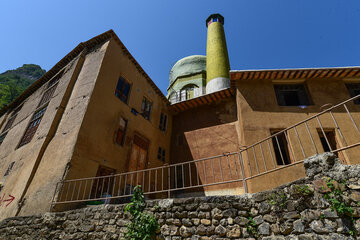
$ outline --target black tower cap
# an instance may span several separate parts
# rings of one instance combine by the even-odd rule
[[[224,25],[224,18],[221,14],[217,13],[215,14],[211,14],[206,20],[206,27],[207,27],[210,20],[214,18],[218,18],[223,25]]]

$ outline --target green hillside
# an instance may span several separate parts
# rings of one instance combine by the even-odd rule
[[[5,72],[0,74],[0,108],[8,104],[12,101],[24,91],[28,87],[45,73],[46,71],[39,66],[34,64],[24,64],[23,66],[18,68],[14,70],[9,70]]]

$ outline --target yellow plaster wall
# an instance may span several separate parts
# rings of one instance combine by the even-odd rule
[[[321,107],[329,103],[334,105],[351,97],[350,96],[342,79],[326,79],[316,80],[310,79],[305,81],[313,105],[308,106],[304,109],[295,106],[278,106],[272,81],[266,80],[250,80],[237,82],[237,100],[239,124],[239,143],[244,147],[255,143],[270,135],[270,130],[275,129],[284,129],[313,115],[321,111]],[[304,171],[302,165],[290,166],[278,171],[262,176],[257,177],[248,181],[250,192],[262,191],[299,178],[304,176]],[[254,149],[250,149],[242,155],[245,162],[245,167],[247,172],[247,176],[254,175],[275,168],[270,153],[273,149],[272,142],[265,142],[261,146],[257,145]],[[359,135],[356,131],[344,108],[334,111],[334,116],[348,144],[356,143],[359,139]],[[297,128],[304,150],[305,156],[308,157],[316,153],[315,149],[304,125],[297,127]],[[292,162],[304,159],[304,157],[295,130],[291,130],[288,134],[289,141],[293,147],[291,153]],[[359,160],[360,148],[353,148],[340,154],[345,160],[352,164],[359,164]],[[319,152],[323,150],[317,130],[320,128],[316,119],[308,122],[310,131],[313,137],[316,146]],[[319,118],[322,124],[325,129],[335,129],[335,124],[330,115],[328,114]],[[358,125],[360,122],[360,117],[358,113],[360,110],[360,106],[354,105],[351,101],[347,106],[351,112],[354,112],[353,116]],[[342,142],[337,131],[336,136],[336,141]],[[264,159],[261,152],[261,147],[264,154]],[[292,81],[285,81],[286,85]],[[277,84],[282,82],[280,79]],[[255,159],[257,159],[257,165]]]
[[[171,115],[167,110],[166,104],[155,91],[136,67],[123,52],[120,46],[115,41],[111,40],[108,47],[95,83],[95,87],[90,100],[81,128],[69,171],[65,179],[71,179],[95,176],[99,165],[115,169],[117,173],[128,172],[129,156],[132,145],[134,134],[137,133],[150,141],[147,157],[147,168],[162,166],[164,163],[157,159],[157,153],[159,145],[166,150],[166,162],[169,162],[170,148],[171,120]],[[118,79],[121,76],[131,83],[131,87],[129,96],[128,103],[124,103],[114,95]],[[118,127],[120,116],[128,120],[126,136],[124,147],[115,143],[114,137]],[[152,101],[152,110],[150,121],[147,120],[140,115],[142,101],[144,96]],[[160,116],[162,110],[168,117],[167,131],[164,133],[159,128]],[[136,116],[130,112],[133,107],[140,113]]]
[[[85,55],[84,59],[80,59],[78,64],[74,64],[74,68],[77,68],[72,77],[75,84],[71,90],[69,86],[63,86],[68,88],[66,94],[70,96],[67,104],[61,117],[59,124],[55,130],[55,134],[45,151],[37,172],[26,196],[27,203],[21,211],[21,215],[27,215],[50,210],[50,204],[55,192],[55,185],[63,178],[67,166],[73,157],[74,147],[77,140],[82,120],[87,109],[87,107],[100,67],[103,58],[109,43],[105,43],[90,51]]]
[[[50,127],[56,131],[55,121],[54,120],[59,112],[64,97],[67,93],[69,82],[74,81],[73,76],[75,70],[78,65],[78,59],[76,59],[63,68],[66,70],[62,76],[38,128],[31,142],[17,149],[17,146],[24,133],[27,126],[42,96],[47,84],[40,88],[25,100],[24,105],[18,114],[13,125],[0,148],[1,159],[0,176],[3,176],[10,163],[15,162],[13,169],[7,177],[3,177],[4,189],[0,192],[6,196],[11,195],[16,199],[8,206],[0,205],[0,218],[4,218],[14,216],[18,210],[18,202],[23,194],[25,194],[26,185],[30,184],[24,199],[21,210],[18,214],[23,215],[44,212],[50,210],[50,201],[55,189],[55,185],[61,178],[64,172],[65,166],[71,157],[72,151],[72,147],[75,141],[77,133],[73,126],[69,124],[66,130],[63,129],[53,138],[48,147]],[[35,171],[38,162],[40,162],[39,169]],[[32,181],[31,176],[35,176]],[[61,146],[61,151],[58,150]]]

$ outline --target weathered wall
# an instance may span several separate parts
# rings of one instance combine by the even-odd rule
[[[167,106],[165,101],[161,97],[152,87],[148,81],[124,52],[121,47],[115,40],[111,40],[106,50],[106,54],[99,65],[100,67],[96,80],[92,80],[95,84],[84,118],[71,162],[71,166],[65,179],[74,179],[86,177],[95,177],[99,166],[115,169],[117,174],[129,171],[129,164],[131,151],[135,134],[139,135],[149,140],[149,145],[146,162],[146,168],[161,166],[168,162],[170,153],[171,115],[167,110]],[[124,104],[115,94],[116,87],[120,76],[127,80],[131,85],[128,102]],[[123,146],[116,143],[115,138],[119,125],[120,116],[128,121],[125,141]],[[142,101],[144,96],[152,101],[152,108],[150,120],[146,120],[143,116],[140,115]],[[167,130],[164,132],[159,129],[161,111],[167,114]],[[159,146],[166,151],[165,155],[166,159],[165,163],[157,159],[157,155]],[[131,112],[133,108],[139,113],[136,115]],[[91,188],[89,186],[87,193]]]
[[[223,154],[227,152],[234,152],[238,150],[238,135],[236,127],[237,123],[237,114],[235,102],[232,97],[221,102],[203,106],[179,113],[173,117],[173,126],[171,152],[171,163],[179,163]],[[219,194],[235,194],[242,193],[243,189],[241,183],[238,183],[225,186],[215,186],[204,188],[206,195]],[[204,169],[201,169],[202,165],[199,163],[196,167],[201,180],[203,184],[206,182],[204,176]],[[214,170],[215,175],[220,176],[220,169],[216,166],[213,170],[209,164],[205,168],[208,173]],[[224,171],[224,175],[228,175],[228,171]],[[217,162],[213,164],[219,164]]]
[[[67,166],[73,157],[74,146],[77,141],[82,121],[86,111],[87,107],[100,67],[103,58],[109,42],[104,43],[92,49],[88,50],[81,61],[77,66],[77,72],[73,76],[71,89],[67,89],[68,99],[66,103],[62,102],[58,107],[63,108],[64,112],[59,117],[55,132],[45,151],[33,180],[25,197],[26,201],[19,215],[27,215],[49,211],[51,202],[55,192],[56,185],[64,176]],[[61,145],[61,151],[58,150]]]
[[[283,186],[270,191],[239,196],[227,196],[192,198],[159,200],[147,202],[147,210],[154,213],[161,227],[160,239],[262,239],[266,240],[287,239],[311,240],[358,239],[356,234],[360,234],[360,182],[358,174],[360,166],[347,166],[341,165],[335,156],[327,153],[310,158],[304,163],[307,170],[307,178]],[[64,212],[50,213],[35,216],[10,218],[0,222],[0,239],[8,240],[15,239],[125,239],[126,225],[130,220],[129,216],[123,212],[124,205],[102,205],[104,206],[91,207]],[[341,217],[335,212],[331,210],[328,201],[324,199],[324,193],[329,189],[321,187],[325,184],[324,175],[339,182],[346,180],[346,186],[343,190],[345,202],[353,208],[354,225],[349,224],[349,217]],[[253,234],[248,228],[250,222],[254,228]],[[354,236],[349,235],[349,228],[354,230]],[[305,189],[309,192],[302,191],[298,189]]]
[[[73,153],[73,149],[81,125],[82,117],[85,112],[89,95],[92,90],[90,83],[96,79],[97,70],[96,65],[100,66],[99,62],[103,56],[104,51],[100,48],[90,50],[85,57],[82,53],[67,65],[63,68],[64,72],[61,78],[38,128],[31,142],[19,148],[17,146],[31,118],[37,107],[47,85],[46,83],[29,97],[24,101],[24,105],[18,114],[12,127],[9,131],[0,149],[2,162],[0,169],[0,176],[4,176],[2,179],[4,186],[1,192],[1,201],[8,200],[11,196],[15,197],[14,201],[3,202],[0,205],[0,219],[16,215],[27,215],[37,213],[43,213],[50,210],[51,200],[54,194],[56,184],[61,180]],[[16,162],[8,176],[3,175],[11,162]],[[83,64],[87,72],[82,71]],[[61,151],[58,150],[61,145]],[[22,199],[21,203],[18,202]]]
[[[36,110],[47,84],[45,84],[24,101],[24,104],[17,116],[3,143],[0,148],[1,156],[0,176],[4,176],[2,179],[4,183],[4,187],[1,193],[3,200],[7,199],[11,196],[15,197],[14,201],[8,204],[0,206],[0,218],[2,219],[10,216],[14,216],[18,209],[18,202],[25,190],[29,180],[34,173],[32,169],[36,168],[37,162],[41,160],[41,154],[46,148],[48,139],[47,138],[50,128],[53,127],[54,118],[58,112],[63,99],[78,63],[78,57],[64,68],[64,73],[60,80],[56,89],[39,126],[31,142],[19,148],[17,146],[25,131],[33,114]],[[41,175],[39,183],[35,181],[34,189],[28,191],[28,194],[38,194],[39,188],[48,193],[41,197],[48,200],[44,202],[32,199],[26,202],[23,209],[31,210],[25,214],[31,214],[34,209],[41,212],[47,212],[50,206],[51,192],[54,188],[55,184],[51,181],[47,182],[48,178],[53,173],[57,171],[62,172],[56,175],[63,174],[64,168],[58,168],[54,171],[54,164],[51,163]],[[4,174],[11,162],[15,162],[10,174],[5,177]],[[55,156],[50,156],[52,162]],[[66,147],[62,153],[66,153]],[[26,207],[27,202],[29,207]]]
[[[241,146],[247,146],[255,143],[270,135],[271,130],[282,130],[315,114],[322,111],[325,104],[330,104],[334,105],[343,101],[350,97],[345,85],[346,82],[353,82],[360,79],[315,79],[307,80],[297,79],[296,81],[286,80],[257,80],[249,79],[249,80],[237,82],[237,104],[239,123],[239,141]],[[278,84],[305,83],[307,87],[312,104],[303,109],[297,106],[279,106],[277,102],[273,84]],[[249,181],[249,191],[252,192],[262,191],[302,177],[305,173],[301,166],[296,165]],[[358,136],[354,127],[344,108],[340,108],[334,111],[334,116],[348,144],[358,142]],[[297,128],[304,150],[306,158],[316,153],[304,124]],[[254,155],[251,148],[249,153],[250,163],[249,168],[246,162],[247,175],[250,176],[250,167],[254,176],[257,172],[257,166],[262,173],[265,170],[259,146],[255,150],[258,163],[256,167]],[[294,130],[290,130],[288,134],[289,141],[295,147],[291,149],[293,152],[292,161],[304,159],[299,143],[299,141]],[[335,131],[337,144],[342,148],[343,142],[330,115],[319,117],[324,129],[331,129]],[[308,123],[310,131],[319,152],[323,152],[323,148],[321,144],[318,132],[320,128],[316,119]],[[359,164],[359,159],[360,149],[354,148],[341,153],[344,161],[351,164]],[[265,154],[268,169],[274,168],[271,160],[267,142],[264,142],[262,146]],[[347,105],[350,111],[355,113],[360,111],[359,106],[350,101]],[[357,124],[360,120],[360,114],[352,114]],[[272,142],[268,141],[272,149],[273,149]],[[247,159],[246,155],[243,159]]]

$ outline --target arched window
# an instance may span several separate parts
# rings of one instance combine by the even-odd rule
[[[196,90],[196,89],[200,88],[196,85],[194,84],[189,84],[185,86],[181,89],[181,101],[186,100],[194,98],[195,94],[194,94]]]

